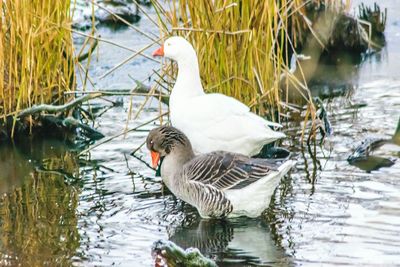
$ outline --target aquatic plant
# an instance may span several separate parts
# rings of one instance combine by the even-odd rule
[[[0,126],[5,127],[6,117],[13,116],[12,135],[14,134],[15,123],[17,119],[16,114],[21,110],[37,104],[62,104],[67,100],[62,92],[69,90],[74,90],[75,84],[73,46],[70,28],[71,22],[70,1],[36,0],[15,0],[11,1],[0,1],[0,8],[2,16],[0,23],[0,76]],[[25,119],[33,124],[31,117]]]

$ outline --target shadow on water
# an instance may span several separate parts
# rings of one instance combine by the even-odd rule
[[[51,142],[36,142],[17,145],[0,145],[0,182],[1,186],[0,211],[0,229],[1,233],[0,246],[0,265],[5,266],[15,266],[22,263],[26,266],[61,265],[69,265],[79,245],[80,237],[78,233],[76,209],[78,205],[79,188],[73,185],[68,184],[68,177],[72,178],[77,175],[78,165],[74,157],[62,143]]]

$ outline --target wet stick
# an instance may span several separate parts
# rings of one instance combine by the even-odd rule
[[[49,104],[36,105],[30,108],[23,110],[22,111],[18,113],[17,117],[22,117],[42,112],[53,113],[62,112],[68,110],[89,100],[92,99],[102,96],[101,92],[94,94],[90,94],[83,96],[63,105],[47,105]]]

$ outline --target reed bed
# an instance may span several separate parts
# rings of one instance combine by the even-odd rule
[[[62,92],[75,89],[73,46],[70,28],[71,23],[70,6],[70,1],[36,0],[13,0],[11,1],[0,1],[0,8],[2,16],[0,23],[0,63],[0,127],[4,122],[6,117],[17,114],[20,110],[31,107],[36,104],[62,104],[67,100]]]
[[[295,79],[295,84],[301,84],[306,93],[301,94],[307,102],[311,104],[311,97],[304,83],[306,79],[300,80],[291,75],[289,63],[292,54],[298,45],[303,43],[307,31],[311,31],[311,25],[306,15],[306,5],[312,3],[316,5],[324,4],[332,8],[337,9],[350,5],[349,1],[334,0],[316,1],[292,0],[206,1],[172,0],[163,4],[158,1],[152,1],[158,12],[161,36],[180,35],[188,39],[194,46],[198,55],[203,86],[210,92],[217,92],[232,96],[252,107],[254,111],[272,118],[280,109],[282,102],[287,102],[285,91],[281,82],[285,77]],[[164,71],[173,78],[176,72],[169,64]]]

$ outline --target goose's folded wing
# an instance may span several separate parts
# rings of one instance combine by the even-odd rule
[[[279,166],[278,162],[270,161],[263,159],[253,159],[237,154],[217,151],[211,153],[205,154],[197,157],[184,166],[184,176],[189,180],[198,182],[204,184],[211,185],[220,190],[233,189],[240,189],[264,177],[274,171],[276,171]]]
[[[214,142],[231,143],[229,142],[240,143],[250,142],[249,146],[255,146],[259,149],[264,141],[270,139],[267,143],[274,141],[285,136],[283,133],[273,131],[269,126],[276,126],[277,124],[270,122],[259,116],[250,112],[249,107],[238,101],[233,98],[218,94],[206,94],[187,101],[183,107],[174,113],[183,115],[174,117],[172,124],[184,131],[191,140],[208,140]],[[221,145],[217,147],[227,150],[227,145]],[[201,145],[195,142],[195,147]],[[212,149],[206,149],[206,151],[212,151]],[[239,151],[236,148],[232,151]]]

